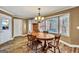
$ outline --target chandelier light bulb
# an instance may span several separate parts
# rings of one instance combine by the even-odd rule
[[[44,17],[40,18],[43,20],[44,20]]]
[[[44,20],[44,16],[43,18],[40,14],[40,8],[38,8],[38,12],[39,10],[38,15],[39,16],[35,17],[35,20],[38,22],[42,22],[40,21]]]
[[[38,20],[42,19],[41,18],[41,16],[38,16]]]
[[[35,20],[37,20],[37,17],[35,17]]]

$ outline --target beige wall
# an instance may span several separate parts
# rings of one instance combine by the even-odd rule
[[[71,43],[74,44],[79,44],[79,30],[76,29],[77,26],[79,26],[79,7],[72,9],[71,12],[71,39],[72,37]]]
[[[24,20],[23,21],[23,34],[26,34],[28,31],[28,20],[26,19]]]
[[[28,20],[26,18],[25,22],[26,20],[26,33],[28,33]]]
[[[51,16],[62,14],[66,13],[70,13],[70,37],[62,36],[61,39],[71,44],[79,44],[79,30],[76,29],[77,26],[79,26],[79,7],[76,7],[74,8],[62,11],[49,15],[48,16],[48,17]]]

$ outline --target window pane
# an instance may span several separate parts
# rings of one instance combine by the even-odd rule
[[[58,33],[58,17],[54,17],[49,20],[50,22],[49,30],[47,30],[51,33]]]
[[[60,21],[60,34],[67,36],[69,36],[69,14],[65,14],[59,17]]]
[[[39,29],[41,32],[46,31],[46,20],[40,23],[39,24]]]

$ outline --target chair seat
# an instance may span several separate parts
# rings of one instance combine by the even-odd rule
[[[56,46],[51,43],[53,42],[49,42],[48,45],[49,48],[56,47]]]
[[[40,40],[37,40],[37,41],[39,44],[42,43]]]
[[[54,54],[55,53],[57,49],[59,52],[60,53],[59,45],[60,35],[55,35],[55,37],[54,44],[51,43],[53,42],[49,42],[48,44],[48,48],[52,48],[53,46],[54,50]]]
[[[38,40],[34,40],[36,41],[33,41],[33,45],[37,46],[38,45],[42,44],[42,42]]]
[[[37,48],[40,44],[42,47],[42,42],[41,41],[36,39],[36,36],[31,35],[27,35],[28,39],[29,42],[31,42],[26,45],[30,45],[28,46],[32,48],[33,51],[35,47],[36,53],[38,48]]]

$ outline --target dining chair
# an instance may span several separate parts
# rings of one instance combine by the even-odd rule
[[[61,34],[60,36],[60,34],[56,34],[55,37],[53,44],[51,43],[53,42],[49,42],[48,44],[48,48],[52,48],[53,46],[54,50],[55,51],[49,50],[51,51],[55,53],[56,53],[57,48],[59,53],[60,53],[59,44]]]
[[[28,40],[28,44],[27,44],[30,48],[30,45],[33,50],[35,46],[36,53],[37,51],[38,47],[37,49],[38,45],[41,45],[42,47],[42,42],[36,39],[36,36],[30,35],[28,34],[27,36]]]
[[[32,38],[33,36],[29,34],[27,36],[28,41],[27,46],[31,47],[33,50],[33,43],[34,39]]]
[[[48,31],[43,31],[43,33],[48,33]]]

